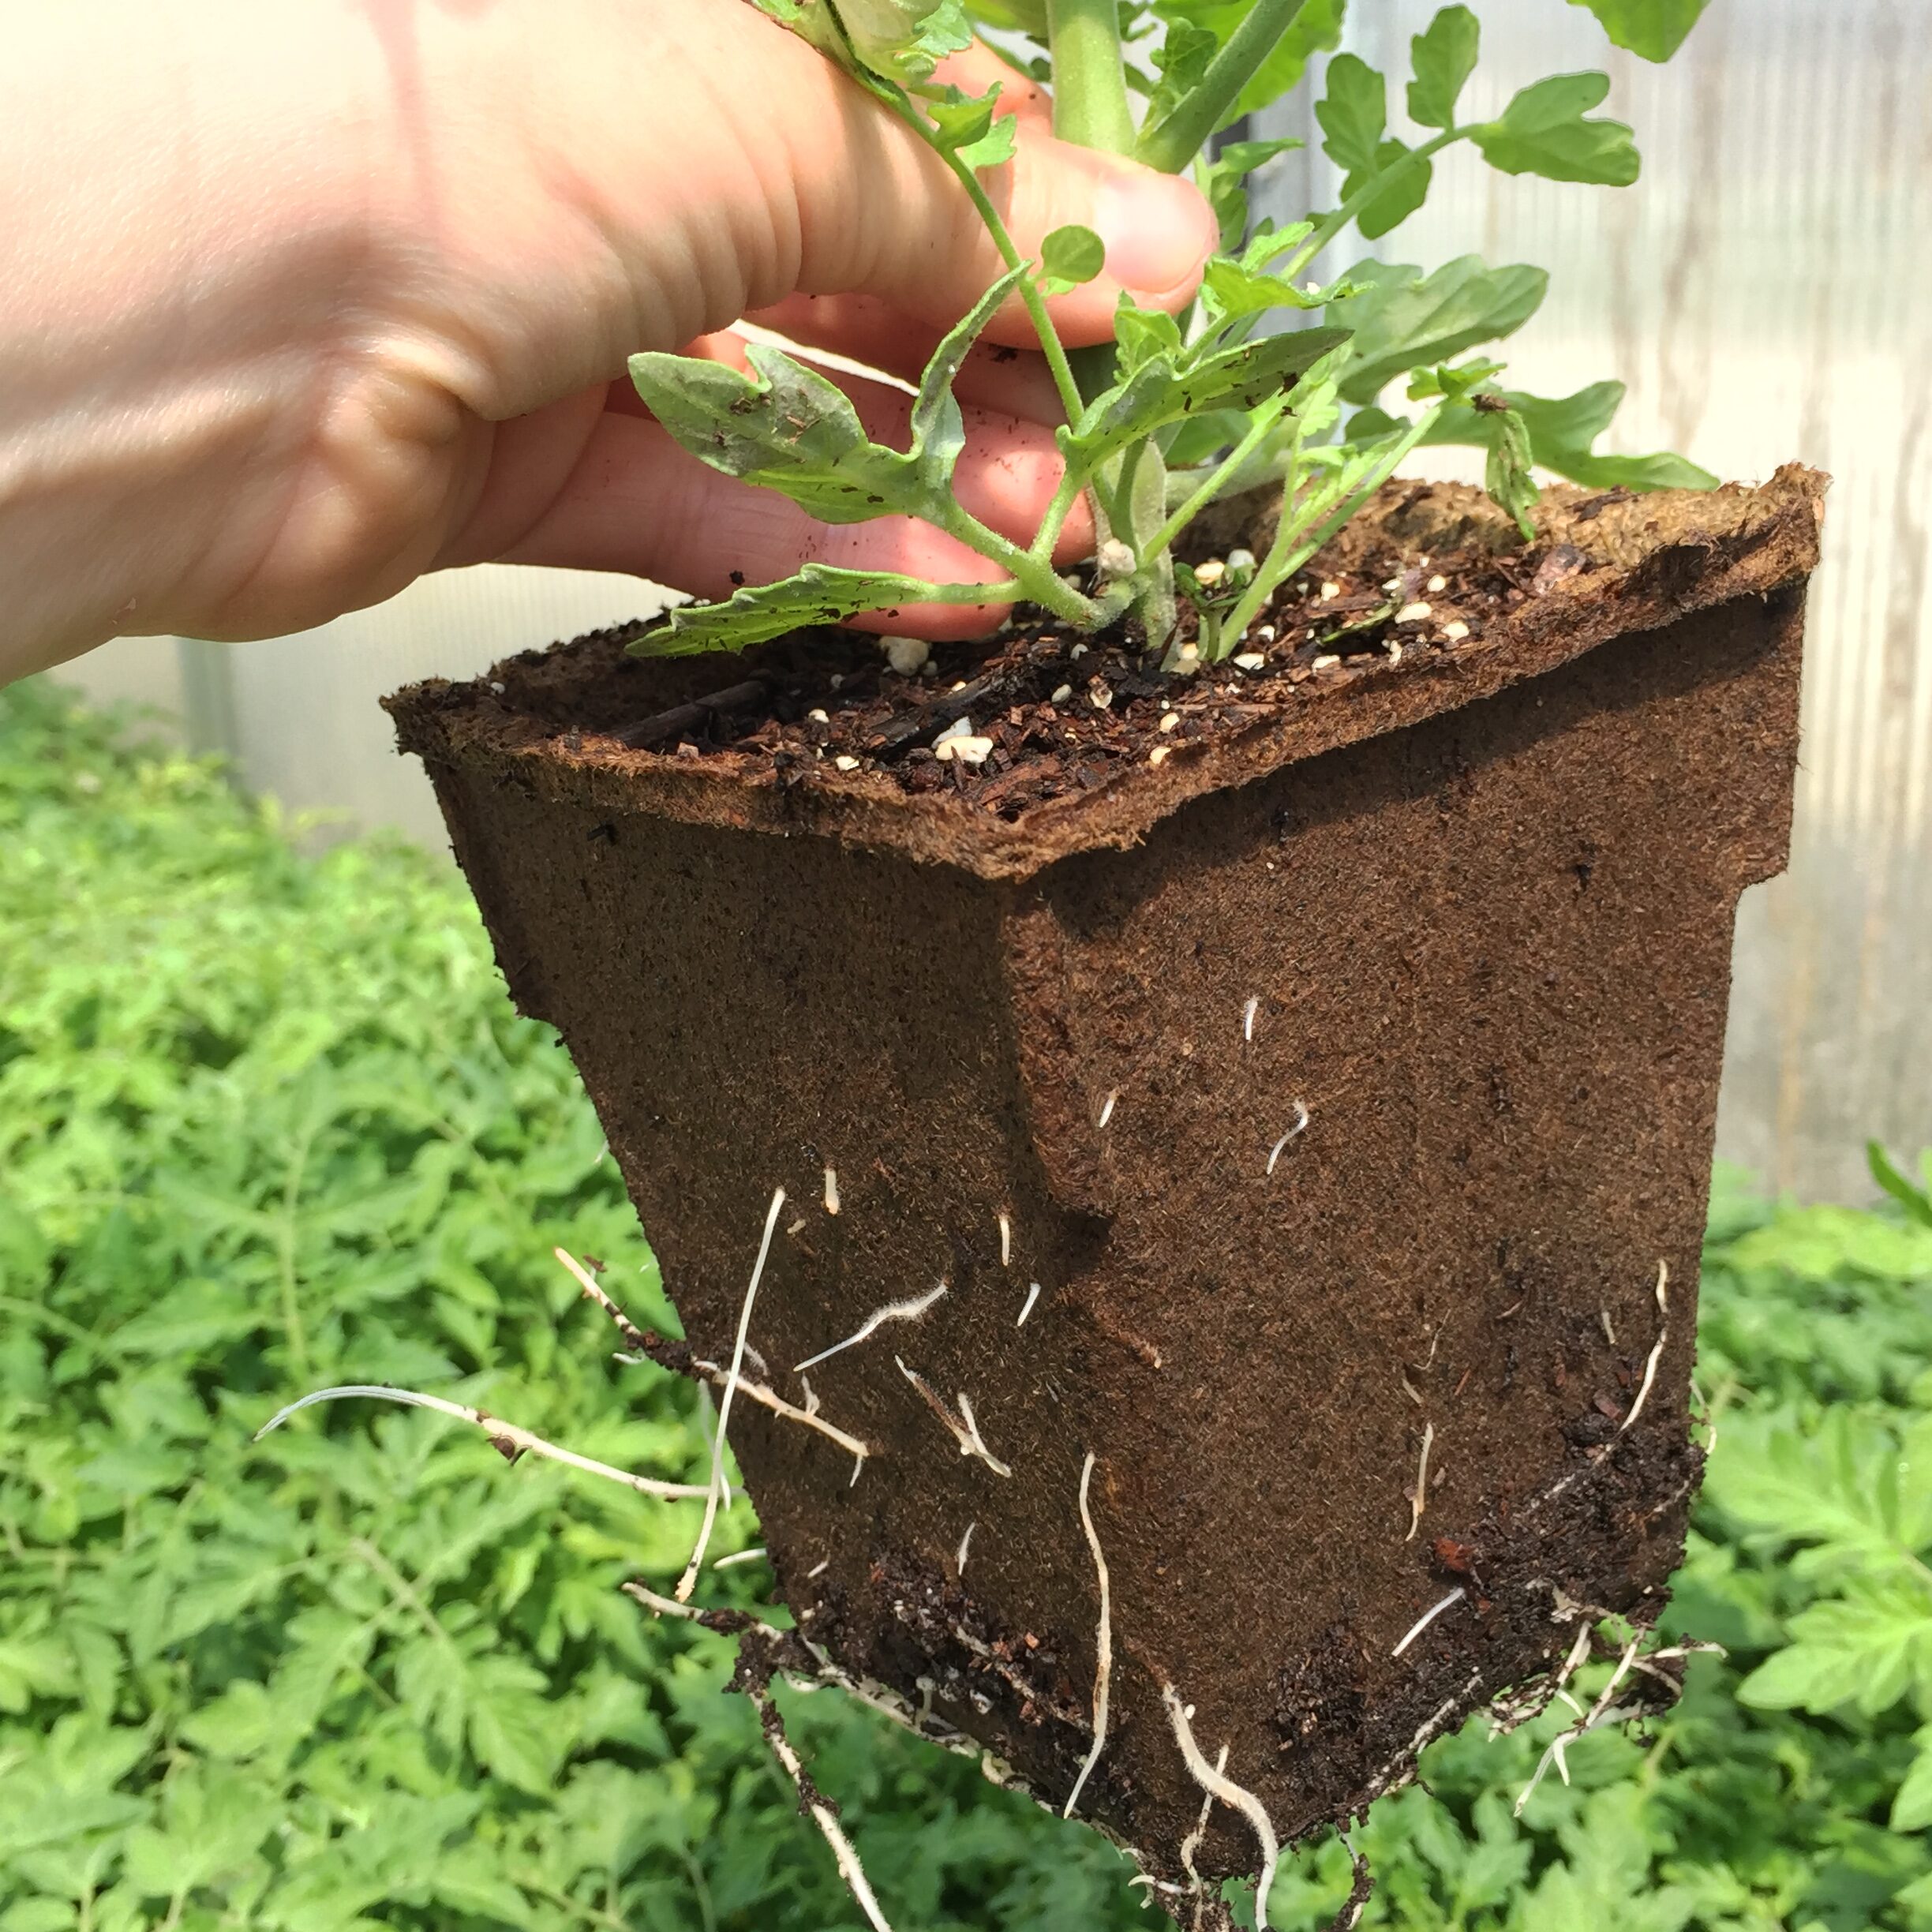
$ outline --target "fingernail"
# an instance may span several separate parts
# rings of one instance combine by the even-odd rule
[[[1214,219],[1204,197],[1186,180],[1136,168],[1110,175],[1099,185],[1095,216],[1096,228],[1106,245],[1107,271],[1135,296],[1158,299],[1192,290],[1217,238]]]

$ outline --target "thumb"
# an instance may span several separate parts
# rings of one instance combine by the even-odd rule
[[[783,42],[769,51],[784,80],[758,102],[766,143],[779,164],[765,174],[774,222],[794,225],[799,245],[792,293],[874,294],[912,317],[945,328],[965,312],[1006,266],[985,223],[952,170],[920,136],[843,73],[777,24],[757,16],[760,31]],[[1106,265],[1099,277],[1050,301],[1055,326],[1071,346],[1109,340],[1122,291],[1144,305],[1178,310],[1193,297],[1218,235],[1217,223],[1205,199],[1190,182],[1054,138],[1040,113],[1017,114],[1015,157],[979,178],[1020,254],[1036,260],[1046,235],[1073,223],[1093,230],[1106,245]],[[1024,309],[1015,301],[988,331],[996,339],[1024,344],[1032,339]],[[1028,83],[1015,74],[1004,89],[1006,111],[1028,99]]]

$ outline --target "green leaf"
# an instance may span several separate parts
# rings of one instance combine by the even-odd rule
[[[659,421],[688,452],[723,474],[780,491],[827,522],[862,522],[923,500],[912,458],[871,442],[848,397],[827,378],[768,344],[753,344],[747,352],[752,376],[715,362],[657,352],[635,354],[629,365],[635,386]]]
[[[1473,139],[1492,165],[1510,174],[1533,174],[1553,181],[1627,186],[1638,180],[1642,167],[1630,127],[1619,122],[1586,117],[1608,95],[1608,77],[1595,73],[1554,77],[1522,90],[1511,100],[1501,118],[1473,130]]]
[[[1891,1829],[1897,1833],[1915,1833],[1932,1828],[1932,1731],[1922,1731],[1919,1735],[1919,1751],[1894,1799],[1889,1819]]]
[[[1304,144],[1294,139],[1230,142],[1209,160],[1200,174],[1201,185],[1216,214],[1222,249],[1230,252],[1239,248],[1245,238],[1250,216],[1247,185],[1251,174],[1283,153],[1300,148]]]
[[[1303,311],[1322,305],[1320,296],[1310,296],[1284,278],[1249,269],[1237,261],[1223,256],[1211,259],[1204,271],[1202,294],[1211,327],[1227,320],[1286,307]]]
[[[1249,409],[1279,393],[1346,338],[1345,331],[1313,328],[1268,337],[1201,358],[1158,354],[1137,366],[1124,380],[1091,402],[1076,424],[1057,433],[1069,459],[1089,470],[1125,444],[1152,435],[1169,424],[1215,407]]]
[[[1413,75],[1407,94],[1409,114],[1418,125],[1446,130],[1455,126],[1458,103],[1479,58],[1481,32],[1477,20],[1466,6],[1446,6],[1411,43]]]
[[[1362,284],[1360,292],[1328,305],[1329,320],[1354,331],[1353,352],[1341,391],[1345,400],[1359,404],[1371,402],[1388,381],[1413,369],[1447,361],[1476,346],[1507,336],[1524,324],[1541,305],[1548,286],[1546,271],[1523,265],[1491,269],[1473,256],[1458,258],[1425,277],[1413,267],[1368,263],[1353,272]]]
[[[1301,83],[1309,63],[1316,54],[1332,50],[1339,45],[1349,0],[1305,0],[1297,15],[1241,94],[1237,110],[1240,115],[1252,115],[1270,106]],[[1237,17],[1251,0],[1236,0],[1236,5],[1223,10]]]
[[[934,129],[934,144],[944,152],[954,152],[966,165],[977,170],[998,166],[1011,159],[1017,148],[1017,119],[1013,115],[995,116],[1002,88],[997,83],[982,95],[973,97],[952,86],[935,95],[928,93],[922,97]]]
[[[1159,126],[1201,84],[1219,47],[1221,39],[1212,30],[1178,15],[1171,19],[1153,58],[1160,79],[1150,99],[1144,118],[1148,127]]]
[[[1357,208],[1354,219],[1364,238],[1372,241],[1393,230],[1424,204],[1432,184],[1434,164],[1431,159],[1417,154],[1399,139],[1390,138],[1379,144],[1372,170],[1350,175],[1342,185],[1344,203],[1352,202],[1357,193],[1381,178],[1383,184]]]
[[[1825,1714],[1848,1705],[1870,1717],[1886,1710],[1905,1695],[1916,1678],[1932,1664],[1932,1607],[1923,1591],[1893,1584],[1857,1586],[1844,1598],[1818,1604],[1793,1619],[1794,1642],[1766,1661],[1739,1687],[1738,1696],[1747,1705],[1762,1709],[1804,1709]]]
[[[1500,409],[1480,412],[1494,415],[1496,425],[1487,466],[1486,486],[1492,498],[1512,517],[1526,541],[1534,537],[1535,528],[1531,513],[1541,501],[1541,492],[1532,474],[1532,452],[1530,431],[1521,414],[1506,405]]]
[[[1531,459],[1537,466],[1590,489],[1711,489],[1717,483],[1713,476],[1685,459],[1669,454],[1637,456],[1599,455],[1593,446],[1609,426],[1626,391],[1621,383],[1605,382],[1589,386],[1565,399],[1544,399],[1524,391],[1498,391],[1528,429]],[[1496,419],[1486,412],[1449,411],[1424,440],[1433,444],[1461,444],[1493,450],[1498,433]]]
[[[546,1679],[530,1665],[507,1656],[487,1657],[473,1667],[468,1723],[469,1740],[477,1759],[490,1775],[537,1795],[547,1794],[554,1784],[567,1741],[560,1735],[556,1710],[546,1694]]]
[[[1615,44],[1657,63],[1666,61],[1676,54],[1705,10],[1709,0],[1571,0],[1571,4],[1585,6],[1600,21]]]
[[[635,355],[630,364],[634,384],[660,422],[687,451],[721,473],[781,492],[826,522],[862,522],[893,512],[944,520],[949,509],[951,474],[964,442],[963,419],[950,387],[972,344],[1025,271],[1017,268],[1001,277],[939,344],[925,373],[912,412],[911,448],[904,454],[871,441],[848,396],[827,378],[777,348],[754,343],[747,351],[753,376],[708,361],[657,352]]]
[[[1375,172],[1387,125],[1387,92],[1384,77],[1354,54],[1337,54],[1328,66],[1326,93],[1315,110],[1324,133],[1324,150],[1336,166],[1352,178]]]
[[[1919,1226],[1932,1228],[1932,1193],[1917,1186],[1892,1163],[1882,1144],[1875,1139],[1866,1141],[1867,1165],[1874,1181],[1904,1211],[1909,1220]]]
[[[972,44],[972,28],[961,0],[754,0],[757,6],[845,65],[854,66],[904,86],[928,80],[939,60]]]
[[[940,586],[896,573],[863,571],[812,563],[789,578],[772,585],[740,588],[727,602],[688,604],[669,609],[659,625],[637,638],[628,648],[634,656],[680,656],[724,650],[735,651],[803,629],[840,622],[852,615],[913,603],[980,601],[986,597],[985,586]]]
[[[1106,246],[1099,235],[1089,228],[1076,224],[1059,227],[1046,235],[1042,245],[1040,265],[1048,291],[1056,294],[1093,280],[1103,272],[1106,260]]]

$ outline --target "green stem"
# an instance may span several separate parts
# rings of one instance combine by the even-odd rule
[[[1301,11],[1306,0],[1256,0],[1215,58],[1200,83],[1162,122],[1144,130],[1135,151],[1140,161],[1162,171],[1177,174],[1189,167],[1213,135],[1231,116],[1244,88],[1259,70]]]
[[[1365,475],[1346,489],[1331,512],[1309,535],[1312,518],[1290,519],[1297,464],[1291,463],[1284,495],[1282,517],[1273,544],[1254,581],[1229,618],[1224,635],[1237,643],[1279,586],[1301,568],[1342,528],[1423,438],[1442,411],[1440,403],[1395,439]]]
[[[1084,399],[1048,311],[1036,277],[1030,274],[1021,279],[1017,291],[1040,343],[1069,422],[1076,421],[1084,406]],[[1017,268],[1025,260],[972,169],[950,152],[945,159],[968,193],[1008,268]]]
[[[1290,281],[1295,281],[1331,242],[1395,180],[1407,171],[1429,160],[1447,147],[1469,137],[1471,129],[1455,128],[1446,130],[1372,177],[1312,232],[1284,268],[1278,268],[1273,271]]]
[[[1065,583],[1052,567],[987,526],[956,503],[938,527],[1007,570],[1028,599],[1081,628],[1094,628],[1098,617],[1097,606]]]
[[[1126,87],[1116,0],[1048,0],[1047,9],[1053,72],[1053,130],[1060,138],[1082,147],[1126,156],[1134,152],[1136,133]]]
[[[1253,455],[1288,409],[1288,399],[1285,394],[1263,407],[1252,420],[1249,431],[1192,495],[1170,517],[1166,524],[1148,541],[1151,550],[1167,550],[1193,519],[1219,495],[1228,479]]]
[[[874,95],[936,150],[964,188],[1008,268],[1019,268],[1025,260],[972,167],[962,160],[956,150],[938,147],[933,140],[933,127],[903,90],[874,80]],[[1035,275],[1022,278],[1017,291],[1038,337],[1069,421],[1076,418],[1084,404]]]
[[[1065,470],[1059,485],[1045,513],[1028,553],[1038,560],[1049,563],[1069,515],[1088,482],[1086,477],[1069,465]]]

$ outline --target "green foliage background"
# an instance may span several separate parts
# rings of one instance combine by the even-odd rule
[[[509,1470],[476,1434],[430,1416],[346,1406],[305,1416],[257,1448],[249,1434],[285,1397],[328,1381],[401,1380],[479,1402],[591,1453],[672,1476],[702,1470],[696,1395],[654,1370],[613,1365],[610,1336],[549,1258],[559,1241],[609,1260],[639,1316],[671,1324],[653,1265],[567,1062],[546,1030],[511,1015],[465,891],[440,863],[379,842],[299,858],[271,811],[241,803],[208,765],[118,749],[110,729],[29,687],[0,698],[0,1932],[208,1927],[844,1931],[856,1917],[724,1679],[718,1640],[640,1619],[616,1584],[674,1574],[688,1547],[691,1513],[528,1462]],[[1366,1925],[1478,1932],[1932,1927],[1932,1208],[1922,1184],[1887,1170],[1895,1199],[1882,1215],[1720,1197],[1706,1265],[1702,1375],[1720,1435],[1675,1617],[1732,1652],[1697,1661],[1683,1705],[1646,1737],[1593,1736],[1513,1822],[1511,1804],[1563,1713],[1495,1744],[1478,1724],[1428,1754],[1428,1785],[1379,1805],[1361,1837],[1381,1879]],[[788,1700],[796,1735],[848,1820],[900,1932],[1148,1926],[1118,1856],[829,1694]],[[1329,1844],[1283,1873],[1274,1921],[1312,1932],[1346,1890],[1346,1859]],[[764,1575],[755,1563],[706,1579],[716,1600],[751,1601]],[[724,1547],[756,1541],[741,1509]]]

